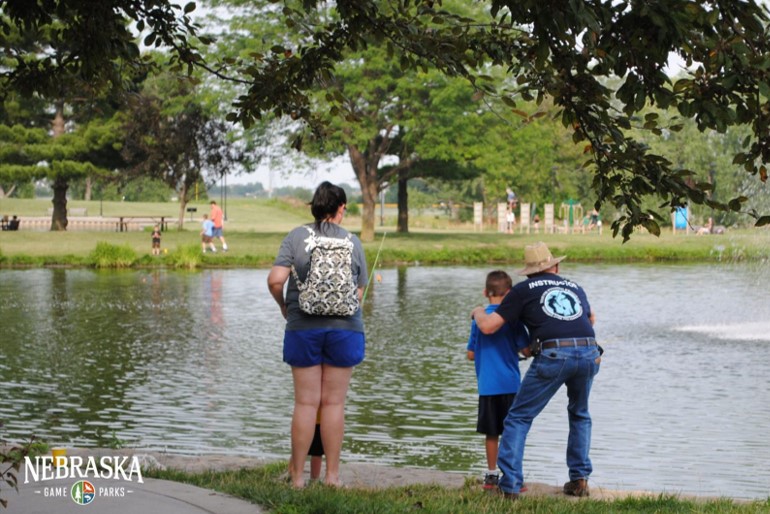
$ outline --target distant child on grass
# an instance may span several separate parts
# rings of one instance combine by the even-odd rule
[[[158,225],[155,225],[151,236],[152,242],[152,255],[160,255],[161,233]]]
[[[203,215],[202,229],[200,234],[201,238],[202,249],[203,253],[206,253],[207,245],[210,247],[211,252],[216,253],[216,249],[213,242],[213,234],[214,226],[213,222],[209,219],[207,214]]]
[[[318,408],[314,437],[312,441],[310,449],[308,453],[310,456],[310,480],[319,480],[321,475],[322,462],[324,451],[320,430],[321,416],[321,407]]]
[[[473,320],[467,347],[468,360],[474,360],[479,394],[477,432],[486,435],[485,444],[487,467],[483,486],[485,490],[496,490],[498,483],[497,461],[499,437],[502,433],[505,418],[521,383],[518,352],[529,346],[529,334],[522,322],[514,326],[506,324],[494,334],[484,335]],[[485,312],[490,313],[495,311],[512,286],[512,279],[504,270],[491,271],[487,276],[484,295],[490,301]]]

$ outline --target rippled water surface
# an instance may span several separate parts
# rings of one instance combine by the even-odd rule
[[[186,454],[231,453],[283,458],[288,454],[292,391],[289,368],[281,362],[282,319],[265,286],[267,270],[220,270],[191,273],[158,271],[98,272],[87,270],[0,270],[0,414],[5,438],[20,440],[32,433],[50,442],[81,446],[118,444]],[[765,266],[622,266],[566,264],[562,274],[584,285],[597,316],[597,333],[606,351],[592,394],[594,485],[606,487],[749,497],[770,496],[770,447],[765,436],[770,419],[770,280]],[[476,474],[484,468],[483,437],[475,433],[477,399],[473,366],[464,358],[471,308],[480,302],[486,268],[418,268],[382,269],[382,281],[370,289],[365,312],[368,359],[355,371],[349,399],[344,459],[434,468]],[[566,394],[560,393],[535,421],[528,442],[524,471],[528,480],[559,484],[565,481]]]

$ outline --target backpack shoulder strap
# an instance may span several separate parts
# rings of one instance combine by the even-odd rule
[[[309,233],[308,237],[303,241],[306,243],[305,250],[309,255],[318,244],[318,240],[314,230],[308,225],[304,225],[304,227]],[[292,263],[291,272],[300,291],[303,291],[306,287],[305,283],[300,280],[295,267]]]

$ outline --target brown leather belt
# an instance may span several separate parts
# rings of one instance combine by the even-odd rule
[[[591,337],[586,338],[573,338],[557,339],[547,340],[541,343],[541,349],[548,349],[566,347],[571,347],[592,346],[597,344],[595,339]]]

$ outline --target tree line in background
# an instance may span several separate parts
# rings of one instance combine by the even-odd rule
[[[373,239],[376,203],[382,190],[397,195],[399,231],[409,231],[409,205],[432,195],[460,203],[502,201],[508,186],[523,200],[541,205],[574,199],[596,206],[625,238],[637,224],[656,234],[671,209],[690,202],[697,217],[714,216],[719,224],[730,225],[753,216],[759,226],[769,220],[758,213],[770,207],[765,188],[765,143],[770,137],[767,13],[754,2],[666,0],[649,5],[609,2],[573,2],[555,9],[541,2],[382,1],[294,2],[208,0],[205,13],[194,19],[195,3],[179,6],[167,1],[103,0],[97,10],[88,0],[60,0],[55,8],[42,1],[0,0],[0,39],[5,49],[0,68],[0,194],[23,195],[42,179],[53,191],[52,229],[66,229],[66,198],[103,196],[179,198],[180,223],[193,191],[211,189],[226,173],[249,173],[262,164],[285,173],[344,155],[350,160],[361,191],[363,240]],[[695,70],[673,79],[662,73],[671,51]]]

